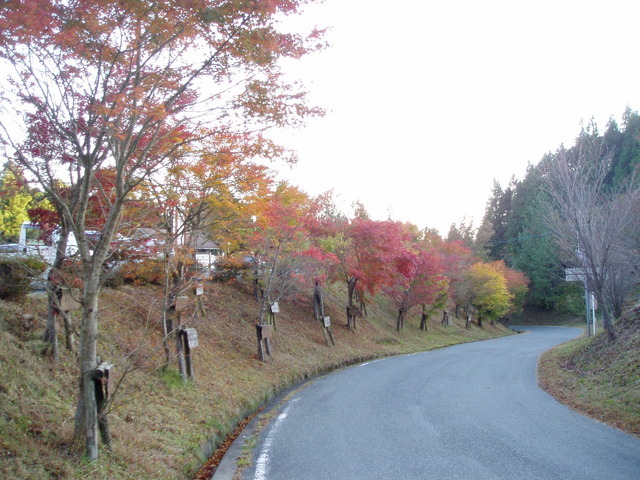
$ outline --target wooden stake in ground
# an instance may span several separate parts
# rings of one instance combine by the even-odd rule
[[[196,306],[198,315],[202,318],[206,318],[206,312],[203,300],[204,291],[204,287],[202,282],[198,282],[195,286],[194,291],[196,298]]]
[[[107,407],[111,394],[111,384],[109,381],[112,369],[114,365],[107,362],[101,362],[93,372],[92,376],[94,381],[97,409],[98,426],[102,442],[111,450],[111,439],[107,415],[108,411]]]
[[[280,312],[279,308],[279,304],[278,302],[274,302],[268,305],[268,312],[269,314],[267,323],[273,326],[273,330],[277,332],[277,323],[276,314]]]
[[[422,306],[421,322],[420,325],[420,330],[427,331],[428,331],[428,318],[429,316],[427,312],[426,306],[424,303]]]
[[[357,317],[361,317],[362,313],[358,307],[354,306],[348,306],[347,309],[348,325],[350,331],[355,332],[357,327],[356,320]]]
[[[314,292],[314,316],[316,320],[320,322],[325,340],[327,346],[330,346],[329,341],[330,339],[331,344],[335,346],[335,342],[331,331],[330,324],[330,317],[325,317],[324,312],[324,307],[322,295],[322,291],[320,287],[318,282],[316,282]]]
[[[182,330],[183,316],[188,304],[188,297],[184,296],[176,296],[175,311],[177,318],[177,324],[175,328],[174,334],[176,345],[177,357],[180,375],[185,385],[188,381],[188,377],[185,357],[184,352],[184,343],[181,332]]]
[[[182,338],[184,350],[186,374],[189,379],[194,379],[194,375],[193,364],[191,356],[191,350],[199,346],[199,343],[196,329],[192,328],[183,328],[180,333]]]
[[[443,312],[442,325],[448,327],[452,326],[451,325],[451,320],[449,315],[447,311],[445,309]]]
[[[258,354],[260,361],[265,361],[265,352],[268,357],[272,357],[270,345],[270,340],[272,329],[272,325],[262,324],[256,324],[256,330],[258,345]]]

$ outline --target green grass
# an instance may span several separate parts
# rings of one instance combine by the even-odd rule
[[[612,344],[607,338],[606,334],[602,333],[590,338],[585,336],[557,347],[542,356],[539,369],[541,385],[560,401],[580,412],[640,437],[640,354],[640,307],[636,307],[625,314],[616,325],[617,339]]]

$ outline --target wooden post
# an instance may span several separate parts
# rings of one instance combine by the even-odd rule
[[[420,326],[420,330],[422,330],[428,332],[428,317],[426,308],[426,304],[423,304],[422,307],[421,321]]]
[[[191,356],[191,350],[199,346],[197,331],[193,328],[184,328],[180,331],[183,342],[185,357],[185,361],[186,375],[193,380],[194,376],[193,364]]]
[[[113,365],[107,362],[102,362],[97,366],[92,375],[94,381],[97,409],[98,427],[102,441],[111,450],[111,438],[109,428],[106,406],[111,396],[111,388],[112,382],[109,381]]]
[[[330,346],[330,343],[335,346],[335,342],[331,331],[330,324],[331,326],[330,317],[324,315],[324,308],[322,292],[318,282],[315,282],[314,295],[314,318],[320,323],[325,341],[326,346]]]
[[[204,290],[204,286],[202,282],[198,282],[195,286],[194,291],[196,299],[196,303],[197,311],[198,315],[202,318],[206,318],[206,312],[203,300]]]
[[[268,309],[269,314],[269,318],[268,323],[273,326],[274,331],[277,331],[276,314],[280,312],[279,307],[279,303],[274,301],[271,305],[270,303]]]
[[[184,296],[176,296],[175,310],[177,318],[177,327],[176,325],[174,334],[176,345],[177,357],[179,370],[183,383],[188,383],[188,377],[184,352],[184,342],[181,334],[183,315],[188,303],[188,297]]]
[[[350,331],[355,331],[357,326],[356,323],[356,317],[361,316],[361,313],[357,307],[353,306],[348,306],[347,309],[348,323]]]
[[[187,334],[184,328],[181,332],[182,334],[183,346],[185,357],[185,371],[188,378],[192,378],[193,374],[192,362],[191,361],[191,349],[187,340]]]
[[[267,324],[256,324],[256,330],[258,345],[258,354],[260,361],[265,361],[265,352],[270,358],[272,355],[270,345],[270,339],[272,328],[272,326]],[[262,346],[264,341],[264,347]]]
[[[323,318],[323,328],[326,333],[329,337],[332,345],[335,346],[335,343],[330,326],[331,325],[330,318],[329,316]],[[325,339],[326,341],[326,337],[325,335]],[[327,345],[328,347],[328,343],[327,341]]]

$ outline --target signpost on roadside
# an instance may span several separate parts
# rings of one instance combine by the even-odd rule
[[[593,294],[589,292],[586,273],[584,268],[565,268],[565,280],[569,282],[582,282],[584,286],[585,293],[584,293],[586,314],[586,318],[588,333],[589,337],[596,334],[596,319],[595,312],[597,305]]]

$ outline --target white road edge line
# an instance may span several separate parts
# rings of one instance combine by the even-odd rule
[[[270,449],[278,429],[287,416],[290,406],[289,404],[277,418],[272,427],[264,443],[259,457],[256,464],[255,476],[254,480],[266,480],[270,459]],[[298,400],[296,398],[292,401]]]

